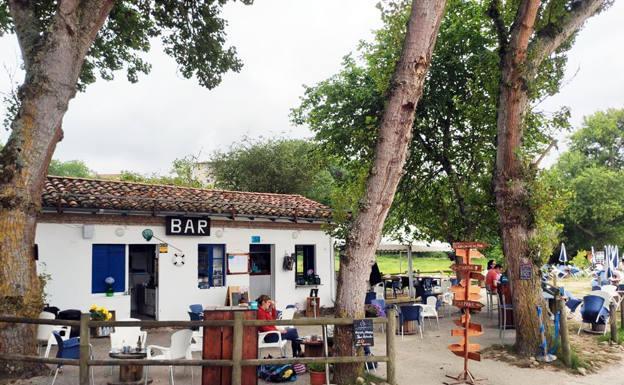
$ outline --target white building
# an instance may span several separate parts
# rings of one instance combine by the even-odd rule
[[[187,310],[190,304],[201,304],[205,306],[225,306],[228,287],[237,287],[248,292],[251,301],[261,294],[270,294],[281,309],[288,304],[303,305],[312,288],[317,288],[321,306],[333,306],[335,274],[332,240],[321,228],[330,220],[330,211],[327,207],[298,195],[235,192],[77,178],[48,177],[43,194],[43,209],[38,221],[36,239],[39,271],[52,276],[46,287],[49,304],[58,308],[87,310],[93,303],[115,311],[117,319],[136,316],[166,320],[188,320]],[[295,259],[291,270],[283,263],[287,257]],[[107,277],[113,277],[115,281],[112,286],[105,283]],[[114,296],[107,296],[106,291],[114,291]],[[320,284],[315,282],[315,274],[320,280]]]

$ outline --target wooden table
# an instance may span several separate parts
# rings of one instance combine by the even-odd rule
[[[319,339],[313,341],[309,339],[305,339],[300,343],[305,346],[304,355],[306,357],[324,357],[324,344],[323,340],[319,338]]]
[[[119,381],[109,381],[108,385],[139,385],[145,383],[145,380],[143,376],[143,366],[139,365],[119,365]],[[110,352],[109,355],[111,358],[123,360],[126,359],[142,359],[146,358],[147,354],[145,350],[137,352],[124,353],[120,352]],[[152,379],[148,379],[147,383],[151,383]]]

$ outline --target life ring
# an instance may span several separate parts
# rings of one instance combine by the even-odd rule
[[[185,263],[185,255],[183,254],[179,254],[175,253],[172,258],[172,263],[173,261],[174,266],[180,267],[184,265]]]

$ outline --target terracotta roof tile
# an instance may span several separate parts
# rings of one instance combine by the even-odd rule
[[[244,192],[190,188],[165,185],[156,185],[132,182],[49,176],[46,181],[42,197],[43,208],[75,208],[91,210],[103,209],[112,210],[152,212],[176,212],[222,214],[231,214],[249,216],[291,217],[313,219],[331,219],[331,212],[328,207],[300,195]]]

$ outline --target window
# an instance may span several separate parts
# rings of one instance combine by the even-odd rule
[[[271,275],[271,265],[272,245],[268,244],[249,244],[250,260],[250,274],[255,275]]]
[[[313,278],[316,273],[315,260],[315,245],[295,245],[296,278],[296,282],[299,284],[303,284],[309,282]]]
[[[111,277],[115,280],[112,286],[114,292],[125,292],[126,262],[126,245],[114,244],[94,244],[92,247],[92,293],[105,293],[108,289],[108,285],[105,281],[107,277]]]
[[[212,287],[220,287],[225,286],[225,245],[219,244],[198,244],[198,286],[200,289],[204,289]]]

